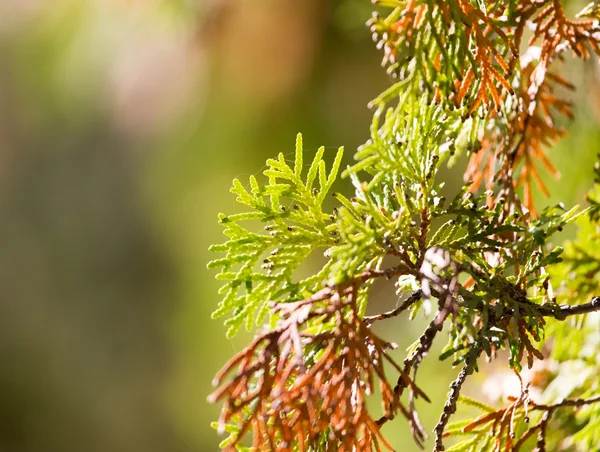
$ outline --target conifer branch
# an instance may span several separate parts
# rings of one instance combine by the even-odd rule
[[[568,317],[574,315],[581,315],[590,313],[600,311],[600,297],[594,297],[591,302],[577,305],[556,305],[552,306],[548,305],[537,305],[526,299],[524,300],[527,305],[533,307],[541,316],[554,318],[558,320],[564,320]],[[514,314],[514,309],[510,308],[506,308],[501,316],[510,316]]]
[[[477,370],[483,354],[491,361],[502,348],[508,351],[508,365],[518,374],[525,360],[530,368],[547,357],[541,352],[544,337],[568,329],[567,317],[600,311],[598,291],[598,189],[589,195],[590,211],[568,210],[561,204],[538,210],[531,197],[534,185],[548,195],[539,167],[556,177],[558,172],[546,155],[547,147],[567,135],[558,118],[574,118],[572,100],[555,92],[575,87],[552,69],[552,64],[570,53],[581,60],[600,53],[600,28],[597,20],[569,20],[559,0],[504,0],[493,2],[465,0],[376,0],[383,7],[391,7],[389,14],[375,13],[368,24],[394,84],[375,99],[370,139],[356,151],[355,162],[342,173],[355,186],[352,194],[333,193],[337,206],[329,213],[322,207],[342,164],[342,148],[337,152],[327,172],[325,147],[318,149],[306,172],[301,135],[297,137],[294,163],[288,163],[284,154],[268,160],[263,182],[251,176],[247,187],[236,179],[231,190],[249,211],[219,217],[229,240],[210,249],[226,254],[208,265],[219,270],[223,296],[213,317],[227,315],[228,336],[244,326],[268,324],[245,349],[229,360],[215,378],[217,389],[210,400],[224,403],[217,429],[231,434],[221,445],[228,451],[244,450],[240,442],[250,434],[255,451],[380,450],[393,447],[381,434],[381,426],[401,414],[407,421],[417,445],[424,448],[426,433],[415,408],[415,398],[428,399],[416,382],[419,367],[444,328],[450,338],[439,359],[453,358],[452,366],[462,365],[435,429],[435,451],[444,450],[443,437],[465,435],[469,438],[452,450],[516,451],[537,432],[539,451],[557,445],[546,435],[552,416],[559,417],[561,408],[591,406],[600,400],[571,398],[552,405],[535,405],[525,390],[506,407],[497,410],[459,395],[466,377]],[[421,310],[429,317],[435,302],[435,314],[400,366],[388,354],[396,345],[373,334],[372,323]],[[373,281],[394,278],[398,293],[412,294],[396,309],[365,317]],[[439,172],[441,162],[453,163],[460,154],[469,156],[464,186],[447,200]],[[565,248],[549,246],[552,235],[576,219],[584,231],[574,244],[567,242]],[[299,280],[296,270],[312,253],[322,251],[327,261],[315,274]],[[474,420],[449,422],[461,401],[485,412]],[[582,409],[577,411],[584,434],[593,435],[596,418]],[[366,406],[378,383],[383,412],[376,417]],[[529,422],[528,409],[540,413],[540,420],[516,440],[520,421]],[[583,329],[569,332],[585,350],[598,345],[586,342],[586,324]],[[383,369],[386,362],[399,377],[393,386]],[[572,359],[559,347],[554,347],[557,361]],[[585,16],[599,17],[595,8],[585,8]],[[397,265],[384,269],[384,259],[395,260]],[[527,28],[532,32],[528,43],[521,42]],[[260,221],[266,234],[252,228]],[[408,388],[408,404],[400,400]]]

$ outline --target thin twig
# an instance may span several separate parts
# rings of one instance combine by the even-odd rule
[[[600,395],[599,395],[586,399],[566,399],[560,402],[553,404],[547,405],[534,403],[531,409],[548,411],[555,410],[559,408],[568,407],[579,407],[591,404],[600,402]]]
[[[414,268],[404,263],[398,265],[387,269],[367,269],[361,274],[354,278],[349,279],[331,287],[326,287],[305,300],[298,302],[301,303],[306,302],[310,303],[316,301],[328,299],[334,292],[338,292],[342,293],[351,286],[360,285],[371,279],[383,277],[390,279],[397,276],[409,274],[409,275],[420,276],[420,273]],[[523,303],[534,309],[543,317],[552,317],[558,320],[563,320],[570,316],[574,315],[587,314],[593,312],[600,311],[600,296],[596,296],[590,302],[578,305],[539,305],[530,301],[525,294],[519,294],[515,291],[516,301]],[[378,320],[395,317],[412,305],[422,296],[422,291],[419,290],[406,300],[400,307],[388,312],[372,316],[364,317],[368,325]],[[514,314],[514,309],[510,307],[505,307],[501,316],[510,316]],[[432,295],[438,297],[439,294],[432,290]],[[460,295],[466,296],[464,289]],[[474,309],[483,309],[479,306]]]
[[[439,311],[435,318],[431,321],[429,325],[419,338],[419,343],[411,355],[406,358],[403,362],[403,369],[394,388],[394,393],[398,399],[402,396],[404,389],[409,386],[409,380],[407,381],[403,376],[410,373],[411,369],[413,369],[416,362],[422,360],[427,354],[437,333],[441,330],[442,325],[438,325],[436,321],[441,313]],[[377,420],[377,423],[380,427],[388,421],[393,419],[393,417],[383,415],[380,419]]]
[[[568,317],[574,315],[587,314],[593,312],[600,311],[600,297],[596,296],[590,302],[577,305],[538,305],[529,301],[526,297],[523,301],[524,301],[531,307],[539,312],[539,314],[545,317],[552,317],[558,320],[564,320]],[[504,315],[512,315],[515,311],[511,308],[505,308],[503,314]]]
[[[394,267],[387,269],[382,270],[376,269],[369,269],[365,270],[362,274],[355,278],[348,280],[340,285],[350,285],[354,283],[363,283],[371,279],[379,277],[385,277],[388,279],[398,276],[406,274],[418,275],[418,272],[404,263],[400,263],[400,264]]]
[[[576,305],[560,305],[560,313],[566,317],[572,315],[586,314],[591,312],[600,311],[600,297],[593,297],[592,301],[584,304]]]
[[[397,316],[409,308],[422,297],[422,291],[418,290],[410,296],[398,307],[390,311],[371,316],[365,316],[364,321],[369,325],[379,320],[383,320],[395,317]]]
[[[421,360],[426,356],[430,349],[434,339],[437,334],[442,328],[443,322],[440,322],[439,318],[442,313],[439,311],[435,318],[431,321],[429,325],[419,338],[419,343],[411,355],[406,358],[403,363],[404,367],[404,372],[409,372],[417,360]],[[406,386],[405,382],[399,379],[394,391],[399,397]]]
[[[424,449],[424,442],[428,437],[427,433],[422,425],[415,407],[415,392],[412,387],[409,393],[409,404],[408,409],[411,416],[409,420],[410,425],[413,438],[415,439],[415,441],[420,449]],[[413,373],[412,380],[416,382],[417,372],[419,367],[422,361],[422,357],[418,358],[413,367]]]
[[[541,428],[542,422],[543,421],[539,421],[536,425],[532,427],[524,433],[518,441],[514,444],[513,448],[513,452],[518,452],[523,445],[537,430]]]
[[[554,410],[547,410],[544,414],[540,423],[536,447],[535,452],[546,452],[546,430]]]

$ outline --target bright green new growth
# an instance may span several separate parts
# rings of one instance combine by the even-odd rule
[[[237,202],[250,207],[253,211],[227,216],[221,213],[219,220],[230,240],[220,245],[213,245],[210,251],[227,252],[226,257],[211,261],[208,268],[222,268],[217,280],[225,281],[219,293],[225,295],[212,317],[216,318],[230,313],[225,323],[229,328],[226,336],[232,337],[244,323],[249,331],[254,323],[261,324],[267,315],[270,301],[277,302],[302,299],[315,291],[329,272],[329,262],[318,274],[300,281],[294,281],[293,274],[297,267],[315,250],[330,247],[336,242],[337,226],[322,209],[323,202],[335,180],[342,160],[343,148],[338,151],[329,174],[323,160],[324,148],[319,149],[309,168],[307,175],[303,178],[303,160],[302,137],[297,135],[294,167],[290,167],[281,153],[277,160],[269,159],[267,163],[268,167],[263,173],[268,179],[268,184],[261,186],[254,176],[250,176],[250,192],[246,189],[238,179],[234,180],[231,192],[237,195]],[[239,223],[248,220],[259,220],[264,226],[266,233],[252,232]]]

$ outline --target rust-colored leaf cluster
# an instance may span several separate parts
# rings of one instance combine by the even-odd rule
[[[600,50],[598,46],[599,38],[593,28],[595,24],[594,20],[573,21],[567,18],[559,0],[554,0],[542,3],[543,8],[532,21],[534,32],[528,43],[531,47],[536,41],[541,40],[541,63],[547,65],[560,51],[559,46],[566,46],[572,50],[577,57],[585,59],[590,57],[590,47],[596,54],[600,54]],[[529,1],[525,8],[538,8],[539,2]]]
[[[457,104],[467,100],[472,113],[480,106],[493,104],[496,109],[500,109],[502,96],[500,90],[513,93],[509,81],[512,67],[518,55],[517,48],[494,19],[503,14],[504,8],[501,4],[493,14],[487,15],[467,0],[421,1],[409,0],[385,19],[376,14],[369,22],[374,39],[384,54],[382,65],[388,67],[388,73],[395,78],[406,78],[417,73],[421,76],[421,82],[434,91],[439,102],[445,97],[452,100]],[[498,38],[504,43],[503,48],[491,42]],[[460,45],[455,45],[458,38]],[[411,66],[410,61],[417,63]]]
[[[502,104],[502,99],[499,91],[496,87],[496,82],[509,93],[513,93],[511,86],[504,76],[494,67],[487,53],[486,48],[480,41],[477,41],[477,49],[474,57],[479,69],[479,77],[475,77],[475,71],[473,66],[469,67],[462,81],[459,85],[458,92],[455,99],[457,104],[460,105],[469,91],[474,85],[474,80],[477,80],[479,85],[475,90],[476,93],[469,107],[468,114],[472,114],[482,104],[489,104],[489,95],[496,111],[500,111]],[[494,52],[495,59],[504,71],[508,72],[509,68],[506,62],[499,53]],[[487,40],[482,36],[481,41],[485,42]]]
[[[568,99],[561,98],[556,91],[561,88],[574,89],[573,85],[557,74],[549,72],[540,77],[543,66],[530,63],[523,69],[523,82],[520,93],[518,109],[513,116],[507,131],[498,128],[482,139],[481,149],[471,155],[465,174],[466,180],[471,180],[471,191],[477,190],[483,181],[487,189],[493,189],[496,180],[508,180],[515,187],[522,185],[524,189],[523,203],[528,210],[535,214],[536,212],[532,194],[534,183],[547,197],[549,193],[536,166],[539,161],[553,177],[558,177],[558,172],[546,155],[545,147],[555,143],[566,135],[566,131],[555,117],[557,113],[568,119],[573,119],[572,104]],[[541,78],[542,82],[540,86],[536,86],[535,81]],[[502,154],[506,149],[510,149],[508,156]]]
[[[385,361],[397,370],[403,380],[420,396],[425,396],[387,353],[394,345],[382,340],[371,332],[370,325],[358,316],[356,304],[357,285],[350,285],[343,290],[326,288],[306,300],[276,305],[275,309],[281,314],[282,320],[275,330],[259,335],[249,346],[230,360],[216,377],[215,384],[222,386],[211,396],[212,401],[225,401],[219,423],[222,431],[229,424],[237,424],[239,431],[233,438],[227,449],[233,451],[247,433],[252,432],[253,446],[258,450],[285,451],[292,450],[307,451],[316,444],[327,444],[328,450],[351,451],[380,451],[384,448],[393,449],[380,432],[380,427],[367,408],[367,398],[374,392],[377,379],[384,415],[392,419],[397,411],[410,418],[409,411],[400,402],[384,372]],[[311,320],[319,318],[319,324],[333,326],[316,328]],[[230,381],[223,383],[226,376],[235,369],[236,374]]]
[[[553,144],[567,134],[554,119],[551,109],[568,119],[573,119],[572,104],[568,99],[561,99],[555,93],[555,87],[574,89],[573,85],[549,69],[550,64],[561,55],[564,50],[571,49],[576,56],[583,59],[589,58],[590,50],[600,55],[598,44],[600,36],[594,28],[596,22],[591,20],[577,21],[570,20],[566,17],[560,1],[552,0],[533,20],[534,32],[528,43],[530,47],[540,40],[539,60],[535,66],[531,59],[522,67],[523,90],[520,97],[522,101],[511,131],[518,139],[507,160],[515,168],[521,164],[521,171],[516,181],[516,185],[524,185],[524,205],[535,214],[535,208],[532,196],[532,188],[534,182],[545,195],[549,195],[547,188],[541,179],[535,165],[538,160],[555,178],[559,174],[545,155],[544,146]]]
[[[466,99],[468,91],[472,91],[474,95],[470,97],[468,114],[472,114],[482,104],[486,105],[493,104],[496,111],[500,111],[502,103],[502,94],[497,85],[505,90],[505,94],[513,95],[513,90],[507,78],[510,79],[512,71],[511,67],[518,56],[518,50],[514,44],[494,21],[492,16],[487,16],[480,10],[474,7],[468,0],[458,0],[457,3],[464,16],[461,21],[466,24],[465,33],[468,41],[475,45],[474,59],[468,67],[461,81],[457,80],[455,84],[459,87],[454,101],[459,105]],[[507,62],[498,47],[492,43],[491,38],[498,36],[509,50],[510,62]],[[441,2],[440,7],[444,13],[444,18],[449,16],[449,5]],[[495,14],[501,12],[496,10]]]
[[[545,195],[549,196],[548,189],[542,180],[536,167],[536,162],[540,162],[552,176],[558,177],[559,173],[547,157],[544,147],[554,144],[561,138],[566,136],[566,130],[559,125],[554,117],[555,112],[568,119],[573,119],[572,104],[568,99],[561,99],[555,92],[557,87],[574,88],[571,84],[557,74],[547,73],[541,85],[537,88],[533,83],[529,86],[527,96],[523,95],[523,110],[519,112],[514,121],[514,126],[519,140],[513,149],[511,157],[513,168],[523,165],[516,182],[516,186],[523,185],[524,189],[523,201],[526,207],[535,214],[536,210],[531,194],[534,182]],[[528,79],[535,79],[545,66],[538,65],[534,70],[530,65],[522,71],[525,77],[531,73]]]
[[[409,0],[406,4],[405,8],[399,19],[392,24],[389,29],[392,33],[390,39],[385,41],[385,45],[383,45],[384,57],[381,65],[393,64],[397,62],[399,40],[402,35],[408,42],[415,38],[416,32],[423,23],[425,13],[427,5],[418,5],[416,0]]]
[[[567,119],[573,119],[572,104],[570,100],[562,97],[558,91],[575,89],[573,85],[556,73],[549,70],[550,65],[555,59],[560,58],[565,50],[571,49],[577,57],[588,59],[591,51],[599,53],[598,43],[600,36],[594,21],[575,21],[567,19],[559,1],[555,0],[548,2],[524,2],[518,7],[522,20],[513,32],[516,42],[520,42],[525,25],[534,30],[528,44],[530,49],[520,58],[520,81],[515,104],[507,119],[490,112],[490,120],[502,125],[494,128],[481,139],[481,150],[472,154],[464,178],[472,181],[472,190],[476,190],[484,180],[487,189],[492,189],[495,181],[502,181],[512,189],[523,185],[523,206],[536,215],[532,192],[535,184],[546,196],[550,194],[537,169],[538,161],[555,178],[559,173],[547,157],[545,148],[566,135],[566,131],[561,125],[557,115]]]

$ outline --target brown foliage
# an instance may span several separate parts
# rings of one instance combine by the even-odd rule
[[[393,449],[380,433],[380,427],[367,408],[367,398],[375,391],[377,379],[384,416],[391,419],[398,411],[410,419],[409,410],[401,404],[384,372],[384,362],[390,363],[400,375],[400,379],[419,396],[426,397],[387,353],[395,345],[386,342],[371,332],[370,325],[358,316],[356,302],[357,285],[353,284],[341,290],[325,289],[309,299],[293,303],[279,304],[274,307],[283,318],[275,330],[260,335],[245,349],[229,361],[216,377],[215,384],[222,385],[211,397],[212,401],[225,400],[219,424],[222,431],[228,423],[236,423],[240,429],[227,450],[235,450],[235,446],[251,430],[253,434],[253,446],[259,450],[285,451],[297,443],[301,452],[326,439],[328,450],[353,451],[381,451],[383,447]],[[236,368],[238,372],[231,381],[223,384],[224,377]],[[319,319],[319,325],[331,325],[331,328],[314,328],[313,319]]]
[[[566,135],[566,130],[560,126],[555,117],[557,113],[569,119],[573,117],[571,101],[559,97],[555,92],[558,85],[573,90],[573,85],[554,73],[539,74],[544,70],[543,66],[530,63],[523,70],[523,81],[520,93],[518,109],[514,113],[509,126],[508,134],[499,128],[483,139],[480,151],[472,153],[464,178],[471,181],[471,189],[476,190],[484,180],[487,189],[492,189],[495,179],[514,181],[514,187],[524,186],[524,204],[534,215],[536,211],[532,196],[532,190],[534,182],[545,195],[549,195],[548,189],[542,180],[535,165],[539,161],[551,175],[558,177],[559,174],[546,155],[545,147],[556,142]],[[542,79],[540,87],[535,82]],[[504,153],[509,149],[508,158]],[[519,176],[512,179],[517,171]]]
[[[543,194],[550,195],[536,167],[538,161],[553,177],[558,177],[559,173],[547,157],[545,148],[566,135],[566,131],[556,118],[557,114],[568,119],[573,119],[572,104],[568,99],[558,97],[557,88],[575,89],[572,84],[549,70],[550,64],[570,48],[578,58],[588,59],[591,50],[599,54],[598,42],[600,37],[593,21],[574,21],[567,19],[559,1],[554,0],[541,9],[547,2],[524,2],[520,5],[521,21],[514,31],[515,40],[519,43],[526,25],[533,29],[533,34],[529,41],[529,51],[520,58],[520,82],[513,108],[509,112],[508,129],[496,128],[481,139],[481,150],[472,154],[464,178],[472,181],[472,190],[476,190],[484,180],[488,189],[493,188],[494,181],[503,179],[510,190],[522,185],[524,189],[523,204],[532,214],[536,213],[532,195],[533,186],[537,185]],[[498,112],[490,112],[490,120],[498,116]],[[539,48],[533,45],[540,42]]]

